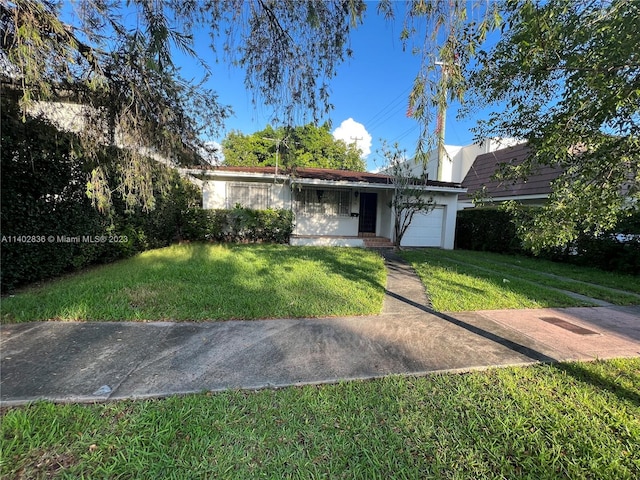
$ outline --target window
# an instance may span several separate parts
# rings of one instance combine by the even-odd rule
[[[349,216],[351,208],[350,197],[350,190],[316,189],[304,189],[298,193],[298,212],[311,215],[342,216]]]
[[[265,209],[269,208],[270,186],[266,184],[256,183],[227,183],[226,202],[227,208],[232,208],[239,204],[245,208],[258,209]]]

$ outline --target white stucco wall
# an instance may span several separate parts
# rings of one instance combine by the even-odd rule
[[[294,219],[295,224],[294,231],[294,235],[319,235],[342,236],[358,236],[358,217],[310,215],[298,213],[294,211],[295,216]]]
[[[438,203],[445,206],[443,228],[442,247],[443,249],[452,250],[454,247],[457,211],[457,195],[447,195],[445,196],[439,196]]]
[[[203,185],[203,209],[218,209],[225,208],[226,182],[220,181],[208,180]]]
[[[389,205],[391,198],[391,190],[383,191],[378,194],[378,210],[377,235],[383,237],[391,239],[393,235],[394,228],[392,216],[392,210]]]
[[[280,183],[275,183],[271,185],[271,203],[270,208],[277,209],[287,209],[291,208],[291,192],[290,188],[288,184]]]
[[[227,204],[227,187],[229,183],[250,183],[250,181],[233,179],[233,181],[223,180],[208,180],[203,183],[203,208],[208,209],[219,209],[230,208]],[[270,196],[269,207],[275,209],[288,209],[291,205],[291,192],[288,185],[281,182],[269,183]],[[251,208],[251,205],[244,206]]]
[[[313,236],[321,235],[336,236],[357,236],[358,232],[358,217],[334,215],[325,215],[305,213],[297,209],[296,200],[296,190],[292,194],[292,201],[294,216],[294,235]],[[353,189],[349,189],[350,213],[357,213],[359,210],[359,201],[355,197]]]
[[[493,139],[487,138],[480,144],[472,144],[465,146],[444,145],[448,157],[443,160],[441,180],[446,182],[461,183],[478,155],[491,152],[517,144],[521,142],[516,139],[509,138],[499,139]],[[426,170],[429,179],[434,180],[438,180],[438,166],[437,149],[430,152]],[[412,160],[408,160],[412,165],[412,172],[416,174],[421,173],[422,167]]]
[[[313,215],[305,214],[296,211],[294,201],[295,226],[294,235],[319,235],[342,236],[358,236],[359,232],[359,217]],[[391,210],[388,205],[391,193],[388,189],[357,188],[352,190],[351,199],[351,213],[360,213],[360,198],[354,195],[355,191],[362,192],[377,192],[376,223],[375,235],[391,238],[393,227],[391,219]]]

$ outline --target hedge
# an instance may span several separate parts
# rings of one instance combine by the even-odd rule
[[[276,243],[288,243],[293,229],[293,215],[291,211],[270,209],[262,210],[254,210],[237,206],[232,209],[205,210],[201,209],[192,209],[185,214],[185,223],[183,229],[183,238],[194,241],[211,241],[245,243],[259,243],[263,242]]]
[[[85,191],[89,173],[98,163],[107,170],[113,191],[117,188],[113,180],[118,174],[118,163],[124,152],[107,146],[96,160],[87,160],[78,149],[78,139],[71,133],[61,132],[47,122],[37,118],[22,120],[16,101],[9,96],[2,96],[2,178],[0,227],[2,266],[0,273],[2,292],[10,291],[20,286],[53,277],[94,264],[109,262],[130,256],[147,249],[162,247],[181,240],[203,241],[288,243],[293,227],[293,214],[285,210],[251,210],[239,207],[228,210],[204,210],[200,208],[201,194],[198,188],[179,176],[175,171],[149,159],[154,185],[164,186],[154,190],[156,208],[150,212],[127,207],[120,196],[113,195],[113,206],[108,215],[102,215],[93,207]]]
[[[606,270],[635,275],[640,275],[640,212],[634,215],[621,220],[615,228],[597,237],[585,234],[581,235],[567,248],[546,252],[546,257],[575,264],[594,267]]]
[[[640,212],[621,221],[613,230],[597,237],[586,234],[581,235],[572,243],[561,248],[549,249],[540,253],[540,257],[563,262],[594,267],[607,270],[636,275],[640,275]],[[510,254],[532,254],[523,249],[521,240],[517,236],[513,219],[509,213],[499,208],[479,208],[459,211],[457,215],[456,236],[456,248],[462,249]]]
[[[480,251],[486,251],[500,253],[523,253],[521,242],[516,235],[516,229],[510,214],[497,208],[483,208],[462,210],[457,213],[457,218],[455,240],[455,248]]]
[[[0,246],[1,259],[0,282],[3,293],[20,286],[56,276],[94,264],[108,262],[129,256],[146,249],[168,245],[182,236],[183,214],[201,203],[201,195],[198,189],[182,178],[176,172],[150,160],[155,184],[161,179],[165,189],[155,191],[156,209],[147,214],[139,209],[128,210],[119,196],[113,195],[113,210],[107,215],[100,214],[91,204],[85,192],[89,173],[97,162],[111,171],[110,178],[116,178],[118,161],[122,152],[115,148],[105,148],[98,159],[90,161],[82,156],[77,138],[73,134],[62,132],[41,119],[27,117],[23,122],[16,102],[8,95],[3,95],[1,109],[2,136],[1,145],[1,203],[0,226],[2,242]]]

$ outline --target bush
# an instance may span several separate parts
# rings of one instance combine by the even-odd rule
[[[588,234],[581,235],[569,246],[561,250],[550,251],[542,253],[545,257],[580,265],[589,266],[611,271],[635,275],[640,275],[640,212],[620,221],[616,227],[610,231],[596,237]]]
[[[4,293],[22,285],[49,278],[93,264],[108,262],[129,256],[145,249],[164,246],[181,237],[185,211],[200,204],[201,195],[198,189],[181,178],[176,172],[150,160],[155,184],[162,178],[165,189],[155,191],[156,209],[149,213],[136,209],[130,212],[118,196],[113,196],[113,208],[109,215],[101,215],[92,205],[85,192],[88,176],[95,163],[83,157],[76,137],[70,133],[61,132],[43,120],[29,117],[23,122],[16,101],[3,93],[1,111],[2,136],[1,143],[1,242],[2,267],[0,273],[1,288]],[[111,178],[116,178],[116,167],[121,154],[118,149],[105,148],[97,162],[112,168]]]
[[[213,241],[243,243],[259,243],[263,242],[278,243],[288,243],[293,229],[293,213],[288,210],[253,210],[237,206],[232,209],[206,210],[202,209],[190,209],[185,216],[185,224],[183,228],[184,238],[193,241]]]
[[[608,234],[597,238],[586,236],[580,237],[575,243],[575,255],[569,255],[566,260],[576,264],[595,267],[600,269],[635,275],[640,274],[640,239],[636,238],[625,241],[618,240],[614,234]]]
[[[516,229],[510,214],[503,210],[496,208],[478,208],[464,210],[457,212],[456,235],[456,248],[462,249],[493,252],[498,253],[523,253],[521,242],[516,235]]]
[[[611,231],[597,237],[584,233],[574,242],[561,248],[548,249],[541,252],[539,256],[550,260],[594,267],[607,270],[636,275],[640,274],[640,213],[623,220]],[[498,208],[479,208],[459,211],[457,215],[456,236],[456,248],[508,254],[532,254],[524,249],[517,235],[515,225],[511,214]]]

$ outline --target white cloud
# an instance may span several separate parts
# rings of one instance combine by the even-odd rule
[[[335,129],[332,136],[336,139],[340,139],[349,145],[355,142],[357,146],[362,152],[362,158],[366,158],[371,152],[372,138],[365,128],[364,125],[353,120],[353,117],[343,121],[340,126]]]

